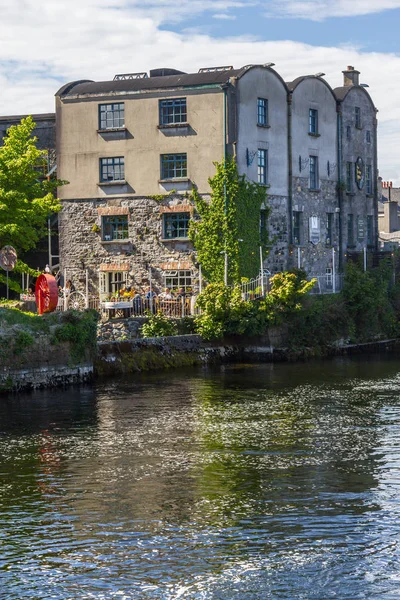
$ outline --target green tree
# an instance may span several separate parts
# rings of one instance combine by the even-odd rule
[[[189,235],[195,246],[199,262],[202,267],[203,274],[210,283],[218,283],[224,281],[224,253],[228,253],[228,282],[233,283],[239,282],[240,277],[253,277],[258,274],[260,262],[259,246],[261,246],[265,257],[267,252],[268,239],[266,231],[260,235],[260,210],[267,197],[265,187],[251,182],[238,174],[236,163],[232,158],[220,163],[215,163],[216,174],[208,180],[212,191],[210,201],[201,197],[195,189],[192,196],[200,220],[191,221]]]
[[[47,164],[47,152],[36,148],[37,138],[31,135],[36,125],[31,117],[27,117],[18,125],[10,127],[4,140],[4,145],[0,147],[0,247],[9,244],[15,247],[18,253],[32,249],[47,232],[46,226],[48,215],[59,211],[61,206],[55,196],[56,187],[65,183],[55,179],[48,180],[44,177]],[[19,261],[16,271],[22,272],[29,271],[28,267]],[[4,274],[0,271],[0,282],[5,280]]]

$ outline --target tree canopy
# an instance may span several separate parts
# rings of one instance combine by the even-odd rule
[[[18,125],[10,127],[4,140],[4,145],[0,147],[0,246],[7,244],[14,246],[17,251],[32,249],[46,231],[46,222],[48,215],[59,211],[60,205],[54,194],[55,189],[60,182],[53,180],[49,181],[43,177],[47,164],[47,152],[36,148],[37,138],[31,135],[36,125],[31,117],[27,117]]]
[[[64,183],[58,180],[45,178],[48,162],[47,151],[37,149],[37,138],[32,135],[35,125],[31,116],[21,120],[20,124],[10,127],[4,140],[4,145],[0,147],[0,248],[8,244],[13,246],[20,253],[34,248],[42,237],[46,234],[47,219],[50,214],[58,212],[61,206],[55,196],[56,187]],[[27,270],[19,263],[19,270]],[[3,275],[0,271],[0,280],[3,280]]]

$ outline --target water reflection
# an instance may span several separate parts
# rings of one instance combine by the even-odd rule
[[[0,536],[4,599],[131,598],[339,598],[343,599],[397,597],[397,568],[400,525],[397,497],[400,469],[399,446],[399,404],[400,380],[397,360],[375,358],[289,365],[238,365],[216,369],[157,374],[100,383],[93,388],[37,393],[0,403]]]

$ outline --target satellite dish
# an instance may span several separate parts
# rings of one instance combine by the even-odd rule
[[[3,247],[0,251],[0,267],[7,272],[11,271],[15,268],[17,260],[17,254],[15,249],[12,246],[8,245]]]

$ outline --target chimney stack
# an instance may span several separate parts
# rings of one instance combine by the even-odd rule
[[[346,71],[342,71],[344,76],[344,86],[347,87],[354,85],[359,85],[359,76],[360,72],[356,70],[355,70],[353,66],[348,66]]]

